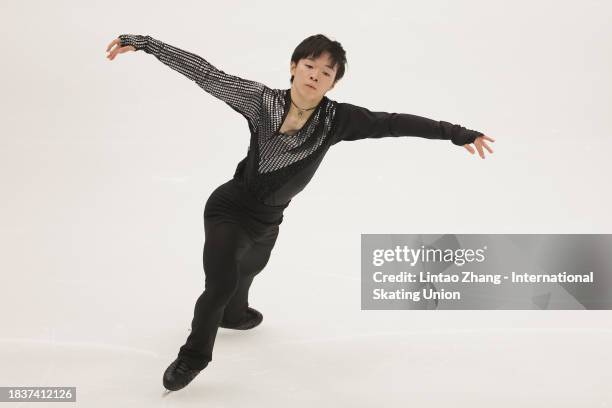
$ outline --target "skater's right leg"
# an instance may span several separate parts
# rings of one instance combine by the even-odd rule
[[[212,352],[218,328],[224,312],[224,308],[232,297],[237,288],[238,280],[238,260],[249,249],[252,242],[244,230],[237,223],[219,221],[205,218],[205,241],[203,255],[203,263],[205,274],[205,289],[196,302],[191,332],[185,344],[180,348],[179,354],[193,369],[203,369],[212,359]]]

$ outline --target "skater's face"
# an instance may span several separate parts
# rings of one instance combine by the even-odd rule
[[[294,77],[292,85],[295,87],[303,94],[314,99],[322,98],[329,90],[333,89],[335,82],[335,78],[337,67],[332,64],[329,52],[323,52],[318,58],[308,57],[299,60],[297,64],[292,61],[290,67],[290,73]]]

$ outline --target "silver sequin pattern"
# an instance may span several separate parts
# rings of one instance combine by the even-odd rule
[[[269,173],[287,167],[304,159],[319,149],[330,133],[335,111],[335,104],[325,97],[302,128],[293,135],[278,134],[289,105],[289,89],[272,89],[258,82],[244,79],[237,76],[228,74],[218,69],[204,58],[148,36],[129,34],[123,34],[119,36],[122,46],[129,45],[153,55],[164,64],[194,81],[207,92],[228,104],[231,108],[240,113],[247,119],[252,134],[256,136],[258,151],[258,170],[260,174]]]
[[[246,80],[236,76],[228,74],[218,69],[202,57],[158,40],[150,36],[123,34],[119,36],[122,45],[132,45],[137,49],[153,55],[164,64],[194,81],[207,92],[225,102],[235,110],[243,115],[249,122],[252,129],[256,128],[260,115],[261,101],[264,85],[255,81]]]
[[[263,113],[258,134],[259,156],[259,165],[258,169],[260,173],[268,173],[290,165],[303,159],[316,151],[323,143],[330,132],[333,115],[332,106],[325,97],[300,130],[292,135],[288,135],[279,133],[289,98],[289,90],[267,89],[264,92],[262,108]]]

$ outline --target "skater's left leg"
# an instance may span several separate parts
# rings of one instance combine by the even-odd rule
[[[252,242],[248,235],[240,225],[230,222],[216,220],[205,218],[205,240],[203,254],[203,264],[205,275],[205,289],[196,302],[191,326],[192,330],[185,343],[179,350],[179,356],[185,359],[194,368],[203,369],[212,359],[212,354],[219,323],[222,318],[225,306],[232,297],[238,285],[238,261],[244,253],[248,251]]]
[[[268,263],[272,250],[277,240],[279,231],[279,227],[275,226],[259,240],[254,243],[251,248],[242,255],[238,262],[238,270],[239,278],[237,288],[224,310],[223,322],[230,323],[239,322],[245,318],[249,307],[248,296],[251,285],[255,276],[261,272]]]

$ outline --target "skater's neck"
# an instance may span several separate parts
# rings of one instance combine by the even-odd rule
[[[304,113],[308,113],[315,109],[323,98],[323,96],[317,97],[311,97],[300,92],[298,88],[292,85],[290,90],[291,104],[291,109],[295,111],[296,114],[298,110],[306,111]]]

